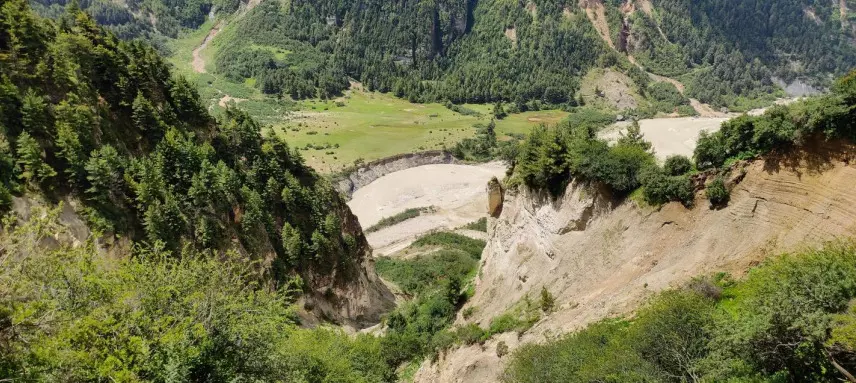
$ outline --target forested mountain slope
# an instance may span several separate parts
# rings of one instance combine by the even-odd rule
[[[229,110],[216,122],[199,103],[197,91],[181,77],[173,77],[167,65],[150,46],[140,42],[123,42],[100,28],[85,13],[72,9],[55,24],[34,15],[23,0],[3,3],[0,27],[0,209],[9,209],[12,195],[42,195],[54,201],[71,196],[81,201],[79,212],[92,228],[111,237],[127,238],[144,247],[173,252],[192,251],[219,253],[234,249],[256,265],[260,280],[273,289],[301,289],[310,297],[337,297],[332,307],[319,304],[329,318],[360,326],[378,321],[380,313],[392,305],[371,269],[363,265],[370,251],[357,221],[329,183],[305,165],[299,154],[278,138],[262,137],[260,125],[242,111]]]
[[[739,107],[748,100],[768,96],[778,90],[774,78],[786,83],[799,78],[822,88],[856,64],[855,31],[847,1],[834,2],[807,0],[768,1],[610,0],[546,0],[514,1],[497,0],[315,1],[296,0],[287,2],[265,1],[231,26],[232,33],[221,34],[222,46],[216,54],[216,73],[238,82],[249,79],[265,93],[288,95],[295,99],[336,96],[349,87],[349,79],[360,81],[371,90],[390,91],[414,101],[491,102],[514,102],[523,110],[527,101],[537,100],[550,105],[577,105],[581,79],[590,68],[615,66],[625,55],[651,73],[680,79],[687,87],[687,95],[718,107]],[[123,2],[92,0],[79,4],[99,21],[125,37],[147,37],[151,42],[200,26],[210,12],[225,16],[246,5],[237,0],[173,2],[162,0]],[[31,1],[43,14],[57,16],[65,0],[35,0]],[[649,80],[633,66],[620,65],[644,94]]]
[[[236,80],[254,78],[264,92],[288,94],[295,98],[335,95],[348,86],[346,77],[361,81],[371,89],[390,91],[419,101],[448,100],[455,102],[529,101],[535,99],[552,104],[575,104],[580,78],[591,67],[615,65],[612,47],[636,59],[646,70],[666,76],[685,76],[690,96],[718,106],[734,105],[736,97],[755,98],[775,91],[773,76],[788,81],[801,76],[824,86],[856,63],[849,13],[838,5],[807,1],[705,1],[697,4],[686,1],[538,1],[518,2],[485,0],[481,1],[328,2],[319,1],[264,2],[237,26],[234,40],[217,55],[217,71]],[[599,9],[592,18],[585,15],[593,8]],[[630,77],[647,82],[635,72]],[[607,36],[597,34],[594,24]],[[628,72],[636,69],[625,65]]]

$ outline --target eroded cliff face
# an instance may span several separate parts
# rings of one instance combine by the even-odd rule
[[[371,248],[367,241],[357,218],[343,201],[337,198],[335,209],[339,214],[342,224],[342,232],[354,239],[353,254],[341,254],[348,261],[331,270],[316,271],[310,270],[304,274],[310,291],[302,297],[300,302],[308,315],[302,315],[305,324],[312,325],[326,320],[357,330],[372,326],[380,322],[382,316],[395,307],[395,296],[377,275]]]
[[[562,197],[555,200],[526,191],[507,193],[501,217],[490,221],[488,244],[482,256],[483,262],[474,296],[466,307],[474,307],[475,313],[466,321],[459,317],[459,323],[476,322],[484,326],[527,296],[536,299],[542,287],[546,287],[556,298],[557,311],[545,317],[524,335],[505,334],[480,346],[472,346],[450,351],[433,364],[426,362],[417,374],[417,382],[497,382],[507,359],[496,356],[496,343],[502,340],[513,350],[521,344],[542,341],[550,337],[566,333],[603,318],[629,314],[654,293],[685,283],[697,276],[726,270],[738,277],[767,257],[836,239],[856,237],[856,165],[853,148],[822,148],[823,153],[798,153],[779,158],[743,163],[732,170],[731,202],[722,210],[711,210],[701,191],[692,210],[674,202],[657,209],[642,207],[631,201],[614,202],[612,198],[591,185],[572,182]]]
[[[419,166],[435,164],[453,164],[458,162],[449,152],[437,150],[435,151],[429,151],[397,155],[370,162],[360,166],[346,175],[334,182],[334,188],[348,199],[352,197],[354,192],[359,189],[388,174],[407,169]]]

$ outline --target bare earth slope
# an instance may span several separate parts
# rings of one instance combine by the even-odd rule
[[[519,339],[515,334],[505,334],[480,346],[473,346],[450,351],[434,364],[426,362],[417,374],[416,382],[493,382],[498,380],[506,359],[497,358],[495,350],[497,340],[504,340],[512,350],[522,343],[542,341],[548,337],[569,332],[606,317],[628,314],[655,292],[686,282],[695,276],[726,270],[738,276],[768,256],[819,244],[836,238],[856,236],[856,166],[853,148],[817,156],[799,154],[773,160],[747,163],[734,170],[732,177],[736,181],[729,206],[721,210],[709,210],[707,201],[699,196],[694,209],[687,209],[679,204],[669,204],[657,211],[626,202],[613,207],[609,197],[588,186],[572,183],[563,197],[553,203],[525,192],[507,196],[502,216],[490,222],[489,238],[475,295],[467,306],[476,308],[471,320],[485,325],[527,295],[535,298],[543,285],[556,297],[558,311],[543,319]],[[819,158],[834,158],[828,162]]]

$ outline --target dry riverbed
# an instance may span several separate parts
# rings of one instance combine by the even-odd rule
[[[391,254],[406,247],[423,234],[437,230],[453,230],[487,216],[487,199],[486,186],[491,177],[504,178],[506,166],[498,161],[486,164],[476,165],[453,165],[445,164],[420,166],[389,174],[356,191],[348,204],[364,228],[372,226],[383,218],[392,216],[411,208],[434,207],[433,211],[366,235],[369,243],[375,250],[375,256]]]

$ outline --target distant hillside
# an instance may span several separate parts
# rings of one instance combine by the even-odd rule
[[[409,1],[400,2],[372,1],[318,1],[264,2],[239,23],[230,44],[217,55],[217,71],[235,80],[251,78],[268,94],[284,93],[296,98],[333,95],[348,87],[348,76],[375,90],[390,91],[413,100],[450,100],[454,102],[539,101],[552,104],[575,104],[580,78],[590,67],[615,65],[613,47],[652,73],[681,78],[688,84],[688,96],[719,106],[733,105],[739,97],[752,98],[775,92],[774,77],[787,81],[803,77],[822,87],[856,63],[852,29],[848,20],[850,13],[830,4],[806,1],[765,2],[749,1],[730,2],[709,0],[694,4],[684,0],[642,1],[544,1],[514,2],[491,0],[475,1]],[[625,71],[636,70],[624,64]]]
[[[780,85],[798,79],[821,88],[856,64],[856,29],[847,0],[838,2],[805,0],[768,1],[680,0],[530,0],[526,2],[492,0],[318,1],[297,0],[288,2],[264,1],[230,27],[234,31],[222,35],[222,48],[216,54],[216,73],[238,82],[249,79],[265,93],[287,95],[296,99],[336,96],[349,87],[349,79],[360,81],[370,89],[391,92],[414,101],[491,102],[515,102],[521,110],[534,99],[546,105],[577,105],[582,78],[590,68],[619,65],[644,90],[648,79],[624,58],[655,74],[675,78],[687,85],[686,95],[717,107],[740,107],[750,100],[776,93]],[[145,37],[163,49],[163,36],[175,37],[183,30],[198,28],[210,14],[225,16],[248,7],[239,0],[199,0],[175,3],[165,0],[119,2],[108,0],[85,0],[80,6],[123,38]],[[67,0],[31,0],[32,5],[43,15],[58,16]]]

